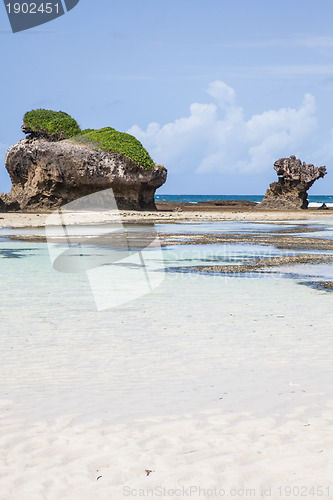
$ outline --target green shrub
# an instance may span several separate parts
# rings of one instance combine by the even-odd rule
[[[77,142],[85,144],[96,151],[100,150],[118,153],[130,159],[147,170],[154,169],[154,163],[149,154],[135,137],[127,133],[119,132],[112,128],[108,127],[98,130],[90,129],[86,129],[82,131],[77,123],[71,116],[64,112],[40,109],[27,112],[24,116],[23,121],[26,133],[32,132],[43,135],[50,136],[52,140],[58,140],[70,138]]]
[[[61,138],[69,138],[75,136],[81,132],[80,128],[75,119],[66,113],[61,111],[56,112],[56,111],[42,109],[38,109],[27,112],[24,116],[23,120],[24,126],[32,132],[40,132],[52,135],[58,136]]]
[[[144,148],[140,142],[133,136],[129,134],[117,131],[111,127],[107,127],[99,130],[83,130],[80,134],[73,138],[74,141],[83,143],[91,147],[96,150],[97,148],[108,152],[114,152],[119,153],[133,161],[147,170],[154,169],[154,163],[148,152]]]

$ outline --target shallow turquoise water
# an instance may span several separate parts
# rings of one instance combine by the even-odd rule
[[[25,242],[7,239],[17,230],[6,228],[0,231],[0,276],[2,282],[12,283],[13,287],[20,281],[22,286],[30,281],[30,286],[49,286],[53,289],[59,288],[59,293],[71,294],[71,287],[75,296],[78,286],[83,296],[89,297],[91,293],[88,279],[86,273],[71,272],[71,262],[78,258],[84,258],[91,268],[101,266],[109,272],[113,265],[114,273],[109,277],[117,282],[125,279],[125,271],[131,270],[129,281],[136,280],[135,270],[141,266],[140,261],[136,264],[125,259],[123,250],[91,245],[77,246],[77,250],[69,257],[69,270],[66,275],[53,269],[50,259],[46,243]],[[242,265],[254,258],[266,258],[307,253],[308,249],[296,251],[276,248],[272,245],[246,244],[247,243],[230,244],[188,245],[184,244],[171,245],[163,248],[150,248],[145,250],[144,257],[146,265],[151,267],[154,273],[176,270],[180,268],[208,265]],[[271,231],[295,228],[295,223],[282,224],[235,222],[228,222],[166,224],[142,225],[142,230],[155,229],[157,233],[189,234],[194,233],[208,234],[239,233],[256,236]],[[303,266],[293,267],[293,279],[302,279],[306,276],[316,278],[317,274],[322,278],[331,279],[331,266],[322,264],[319,273],[315,273],[319,266]],[[333,231],[329,223],[321,221],[317,224],[313,221],[305,221],[301,224],[321,229],[317,232],[296,234],[295,237],[307,236],[332,238]],[[43,236],[45,232],[44,228],[34,229],[21,229],[19,234],[28,235],[37,234]],[[130,224],[125,227],[128,232],[138,231],[138,225]],[[311,253],[319,254],[324,252],[311,250]],[[290,276],[290,269],[284,274]],[[93,233],[97,228],[91,228]]]
[[[199,407],[219,408],[221,403],[218,387],[222,387],[226,376],[237,377],[237,389],[232,397],[232,408],[236,408],[245,387],[250,387],[249,373],[258,369],[258,352],[262,373],[282,373],[281,366],[293,373],[297,364],[330,370],[331,331],[322,324],[331,322],[331,294],[299,285],[312,279],[332,279],[331,266],[299,266],[274,274],[226,276],[173,272],[174,268],[206,264],[243,264],[255,254],[274,256],[291,252],[257,245],[233,245],[175,246],[163,248],[162,255],[155,249],[147,250],[146,262],[154,264],[153,272],[164,277],[159,286],[149,292],[143,290],[134,298],[130,298],[137,268],[131,268],[132,283],[126,276],[126,265],[104,266],[106,277],[108,268],[114,269],[114,274],[108,277],[116,292],[120,282],[128,286],[128,300],[119,306],[110,303],[108,308],[98,313],[90,282],[86,273],[61,273],[52,268],[46,243],[25,242],[2,239],[0,243],[0,311],[2,363],[0,367],[0,390],[4,397],[16,402],[18,412],[52,419],[57,407],[60,413],[83,411],[88,414],[105,405],[109,411],[108,418],[124,421],[141,415],[191,411]],[[211,360],[212,370],[207,370],[207,359]]]

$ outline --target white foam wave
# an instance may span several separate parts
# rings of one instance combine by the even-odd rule
[[[322,206],[323,203],[319,202],[310,202],[309,205],[310,208],[314,208]],[[333,207],[333,203],[325,203],[327,207]]]

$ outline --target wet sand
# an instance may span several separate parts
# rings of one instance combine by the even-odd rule
[[[129,210],[102,212],[96,212],[67,214],[68,220],[75,223],[79,217],[80,223],[105,223],[116,219],[120,216],[123,222],[136,223],[172,223],[192,221],[281,221],[316,219],[314,220],[327,219],[333,219],[333,209],[319,210],[316,208],[310,208],[306,210],[260,210],[255,203],[250,205],[246,203],[231,204],[203,203],[194,204],[190,203],[164,202],[156,202],[157,211],[141,211],[141,212]],[[19,228],[26,227],[43,227],[50,212],[31,213],[29,212],[11,212],[0,214],[0,228],[7,227]]]

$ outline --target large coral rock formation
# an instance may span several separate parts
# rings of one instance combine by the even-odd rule
[[[278,181],[271,184],[265,195],[264,200],[260,203],[259,208],[278,209],[304,209],[308,208],[308,196],[307,192],[316,180],[325,176],[327,172],[325,166],[317,167],[313,165],[302,162],[294,156],[290,156],[290,158],[281,158],[273,164],[278,176]]]
[[[108,151],[79,142],[73,139],[57,140],[57,138],[34,134],[9,148],[6,157],[6,166],[12,182],[12,188],[9,194],[0,194],[0,211],[25,210],[23,211],[46,210],[63,205],[81,197],[112,187],[119,209],[155,209],[154,196],[155,191],[166,181],[167,171],[163,166],[155,165],[148,169],[120,153]]]

